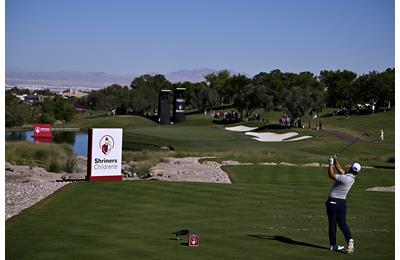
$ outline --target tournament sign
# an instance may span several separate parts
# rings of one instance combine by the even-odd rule
[[[50,124],[35,124],[33,125],[34,131],[33,130],[34,136],[33,135],[34,140],[34,143],[41,143],[48,144],[52,143],[53,136],[52,133],[52,125]]]
[[[88,165],[87,178],[89,181],[106,180],[122,180],[121,168],[122,154],[122,129],[114,128],[89,128],[88,147]]]
[[[52,138],[52,125],[50,124],[35,124],[33,125],[34,131],[34,138]]]

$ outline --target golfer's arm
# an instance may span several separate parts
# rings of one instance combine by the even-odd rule
[[[340,164],[336,159],[335,161],[335,166],[337,170],[339,173],[340,174],[342,175],[346,173],[345,172]]]
[[[335,173],[333,168],[333,164],[330,164],[328,170],[328,174],[329,178],[336,181]]]

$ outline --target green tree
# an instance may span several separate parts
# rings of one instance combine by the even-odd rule
[[[389,102],[392,106],[394,104],[395,84],[395,73],[394,69],[388,69],[381,73],[374,71],[367,74],[361,76],[356,80],[355,84],[357,91],[357,101],[365,103],[375,103],[379,107],[384,107],[388,106]]]
[[[33,121],[32,109],[31,106],[24,103],[18,99],[15,95],[8,93],[5,96],[5,126],[8,127],[22,126],[23,124],[32,123]]]
[[[354,83],[357,77],[357,74],[351,71],[346,70],[340,71],[341,70],[333,71],[325,71],[321,71],[319,78],[322,83],[323,83],[327,90],[327,105],[333,107],[337,107],[344,106],[350,108],[353,106],[358,98],[356,94],[357,93],[357,89]]]
[[[263,108],[264,110],[268,110],[272,109],[273,105],[273,96],[269,92],[267,88],[261,85],[248,84],[240,90],[238,95],[235,101],[235,106],[238,110],[242,119],[245,113],[249,114],[253,113],[256,108]]]
[[[234,103],[236,98],[237,98],[239,92],[246,86],[251,83],[251,79],[250,79],[244,75],[240,74],[236,75],[234,75],[227,80],[226,88],[225,92],[227,93],[227,98],[228,103]]]
[[[54,123],[56,120],[67,121],[67,122],[72,120],[76,112],[72,103],[72,101],[65,100],[62,96],[57,95],[52,98],[46,98],[45,101],[40,104],[41,109],[40,116],[40,121],[43,123]]]
[[[191,106],[200,110],[204,110],[208,107],[216,106],[218,103],[218,94],[216,90],[208,86],[205,85],[207,84],[203,84],[196,88],[195,90],[191,95],[190,100],[191,98]]]
[[[225,104],[230,101],[229,98],[230,91],[228,86],[227,86],[229,82],[230,74],[228,70],[223,70],[205,75],[205,79],[208,85],[212,88],[216,90],[218,99],[218,103],[221,105]]]
[[[159,93],[161,89],[172,89],[173,84],[166,79],[164,75],[158,74],[154,76],[148,75],[150,74],[146,74],[139,77],[135,78],[132,82],[130,86],[132,90],[131,101],[130,103],[132,108],[135,113],[144,114],[153,114],[157,110],[158,104]]]
[[[27,89],[20,88],[14,87],[12,89],[6,90],[6,94],[12,94],[19,95],[26,94],[30,94],[30,91]]]
[[[285,95],[282,103],[283,107],[283,111],[286,112],[289,117],[293,119],[298,119],[312,111],[321,112],[325,105],[323,92],[319,90],[313,89],[306,87],[306,88],[295,86],[291,88],[284,90]]]
[[[282,110],[282,104],[285,93],[284,90],[293,87],[295,74],[291,73],[283,73],[277,69],[270,72],[271,73],[262,72],[258,74],[253,77],[252,82],[255,85],[261,85],[265,87],[270,95],[273,97],[274,105],[277,109]]]

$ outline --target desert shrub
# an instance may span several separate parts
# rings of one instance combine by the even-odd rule
[[[50,172],[60,172],[61,168],[59,163],[58,161],[53,159],[54,160],[51,160],[46,166],[45,164],[45,169]]]
[[[19,142],[6,142],[5,149],[5,154],[6,160],[15,164],[24,165],[37,166],[44,167],[47,171],[56,172],[64,171],[68,172],[72,172],[75,168],[76,162],[76,158],[73,151],[72,147],[66,144],[35,144],[25,141]]]
[[[66,156],[64,166],[64,171],[68,173],[70,173],[74,172],[76,166],[76,162],[77,162],[76,156],[73,151],[71,147],[69,146],[68,146],[65,148],[67,152],[66,151]]]
[[[131,167],[131,171],[136,172],[138,177],[142,177],[146,175],[151,167],[155,166],[156,164],[160,162],[162,158],[167,157],[176,157],[176,152],[168,150],[156,150],[158,151],[150,150],[146,150],[142,151],[124,151],[122,156],[124,161],[134,161],[134,165]]]

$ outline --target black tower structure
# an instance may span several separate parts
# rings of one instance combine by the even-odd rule
[[[161,124],[170,124],[170,113],[169,98],[171,91],[172,90],[166,90],[164,89],[160,91],[159,96],[159,104],[158,108],[159,122]]]
[[[173,119],[175,123],[181,122],[185,120],[185,93],[186,89],[184,88],[177,88],[174,90],[174,94],[173,113]]]

